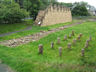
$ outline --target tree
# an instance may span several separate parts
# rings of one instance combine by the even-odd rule
[[[23,1],[25,0],[15,0],[15,2],[19,4],[22,9],[23,6]]]
[[[68,3],[60,2],[62,3],[57,3],[59,4],[66,7],[70,7],[71,8],[73,6],[72,3]]]
[[[30,16],[35,20],[37,15],[40,9],[41,10],[47,9],[45,8],[49,6],[47,5],[53,4],[57,2],[57,0],[24,0],[24,5],[22,6],[26,9],[28,9],[26,10],[30,12]]]
[[[88,16],[89,14],[87,9],[87,5],[89,5],[85,2],[77,2],[73,4],[72,13],[73,16]]]
[[[30,0],[30,4],[31,3],[28,9],[30,12],[31,18],[32,16],[34,20],[35,20],[39,10],[42,3],[41,4],[41,0]]]
[[[0,3],[0,23],[12,23],[10,24],[15,23],[17,23],[22,21],[22,19],[29,16],[29,13],[25,10],[20,8],[20,6],[16,3],[8,1],[10,0],[6,0]]]

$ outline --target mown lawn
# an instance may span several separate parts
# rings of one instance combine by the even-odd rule
[[[29,25],[23,22],[23,23],[10,24],[0,24],[0,34],[11,32],[17,31],[25,28],[29,26]]]
[[[31,19],[27,20],[24,20],[24,21],[20,23],[10,24],[0,24],[0,34],[11,32],[18,31],[24,29],[29,26],[32,26],[33,22],[33,20]]]
[[[2,27],[0,31],[2,33],[13,32],[14,31],[23,29],[29,26],[30,24],[32,27],[32,29],[30,30],[24,31],[17,33],[12,34],[7,36],[1,37],[0,36],[0,41],[5,40],[13,39],[17,38],[28,35],[36,33],[41,31],[45,31],[43,30],[47,31],[53,28],[57,28],[65,25],[71,24],[77,22],[81,22],[78,20],[74,20],[71,22],[59,24],[48,26],[42,27],[31,25],[32,21],[28,20],[24,23],[19,25],[17,24],[15,24],[11,25],[13,24],[9,25],[11,24],[7,25],[2,25],[4,26],[1,25],[0,27]],[[5,27],[5,28],[4,29],[4,27]]]
[[[34,42],[30,42],[30,43],[13,48],[6,47],[4,46],[0,46],[0,59],[3,60],[4,63],[9,65],[11,67],[18,72],[94,72],[96,71],[95,67],[96,69],[96,22],[87,22],[80,25],[77,25],[73,27],[71,27],[67,29],[60,31],[57,32],[49,35],[48,36],[43,38],[38,41]],[[83,59],[81,56],[81,49],[84,48],[84,45],[86,41],[89,37],[91,35],[92,37],[92,41],[90,42],[90,46],[85,51],[85,56]],[[77,45],[72,45],[72,50],[68,50],[67,48],[67,44],[70,43],[72,43],[72,40],[77,37],[81,32],[83,35],[80,42],[79,41],[75,44]],[[70,39],[66,40],[68,41],[63,41],[63,38],[65,34],[69,35],[69,32],[70,34],[73,29],[75,32],[75,36],[74,36]],[[43,44],[44,46],[44,51],[43,55],[38,55],[38,46],[39,44]],[[58,47],[62,47],[63,49],[63,53],[62,57],[59,57],[58,48]],[[61,44],[59,45],[56,44],[57,40],[57,37],[60,37],[61,39]],[[50,44],[53,41],[55,44],[54,50],[50,48]]]

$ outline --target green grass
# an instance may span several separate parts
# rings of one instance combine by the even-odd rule
[[[11,32],[18,31],[26,28],[27,27],[31,25],[32,27],[33,21],[31,20],[27,20],[21,23],[11,24],[0,24],[0,34]]]
[[[41,31],[47,31],[53,28],[57,28],[65,25],[71,24],[79,21],[79,20],[74,20],[72,22],[68,22],[68,23],[56,24],[57,25],[45,26],[45,27],[39,27],[39,26],[35,26],[33,25],[31,30],[23,31],[24,32],[14,33],[14,34],[8,36],[0,37],[0,41],[2,41],[2,40],[9,40],[9,39],[18,38],[23,36],[30,35],[30,34],[33,34]],[[21,26],[22,26],[22,28],[25,27],[29,24],[30,25],[32,22],[29,21],[27,22],[26,26],[22,25],[22,24],[20,26],[19,25],[15,26],[15,29],[18,29],[18,27],[21,28]],[[8,28],[11,29],[11,31],[13,30],[14,31],[14,25],[12,25],[12,27],[9,28],[9,26],[8,27],[6,26],[7,28],[5,29],[5,31],[2,29],[3,32],[6,32]],[[11,25],[10,25],[11,26]],[[13,27],[13,28],[12,27]]]
[[[95,72],[96,62],[96,42],[96,22],[87,22],[80,25],[77,25],[73,27],[68,28],[64,30],[53,33],[43,38],[38,41],[34,42],[30,42],[30,43],[13,48],[6,47],[4,46],[0,46],[0,59],[3,60],[4,63],[7,64],[18,72]],[[72,41],[75,37],[76,39],[78,35],[79,34],[82,33],[83,35],[80,42],[76,42],[78,43],[76,45],[72,45],[72,50],[68,50],[67,47],[67,43],[72,42]],[[92,41],[90,42],[90,46],[85,51],[85,57],[86,58],[82,59],[81,54],[81,49],[84,48],[85,41],[89,38],[90,34],[92,37]],[[68,41],[63,41],[63,38],[65,34],[69,35],[69,32],[70,34],[73,29],[75,32],[75,36],[74,36],[70,39],[66,40]],[[38,55],[38,46],[39,44],[43,44],[44,46],[44,51],[43,55]],[[63,49],[63,53],[62,57],[59,57],[58,51],[58,47],[60,47],[60,45]],[[53,40],[55,44],[54,50],[50,48],[50,44]],[[57,40],[57,37],[60,37],[61,39],[61,44],[59,45],[56,44]]]
[[[23,29],[27,26],[23,24],[0,24],[0,34],[7,33],[9,32],[18,30]]]

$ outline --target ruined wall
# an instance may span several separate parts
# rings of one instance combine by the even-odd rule
[[[42,26],[45,26],[52,25],[60,23],[71,22],[72,21],[72,17],[71,13],[70,8],[64,7],[59,5],[57,6],[58,5],[51,6],[53,5],[49,6],[46,10],[42,11],[39,12],[35,22],[35,24]]]

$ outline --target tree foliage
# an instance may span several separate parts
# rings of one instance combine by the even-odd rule
[[[66,3],[62,2],[57,4],[67,7],[71,7],[70,8],[74,5],[71,3]]]
[[[72,13],[73,16],[88,16],[89,14],[87,8],[88,4],[85,2],[78,2],[73,4]]]
[[[40,10],[44,10],[48,5],[53,4],[57,2],[57,0],[24,0],[24,4],[23,4],[25,9],[28,9],[26,10],[30,12],[30,16],[35,20],[37,15],[39,11]]]
[[[19,4],[22,9],[23,6],[23,1],[25,0],[14,0],[15,2]]]
[[[15,23],[23,21],[20,19],[22,19],[28,16],[29,14],[29,13],[25,11],[27,10],[21,9],[20,10],[20,6],[17,4],[13,2],[7,1],[6,0],[0,3],[0,22],[3,23]]]
[[[87,8],[88,4],[85,2],[78,2],[71,4],[73,3],[60,3],[56,1],[58,0],[0,0],[0,21],[3,22],[7,23],[20,22],[22,18],[26,17],[27,15],[28,17],[28,13],[29,11],[30,15],[35,21],[37,15],[39,11],[40,10],[42,10],[47,9],[45,8],[49,6],[47,5],[54,4],[58,4],[63,6],[70,7],[72,10],[72,15],[79,16],[85,16],[89,15],[88,12]],[[28,12],[27,12],[23,9],[26,9]]]

